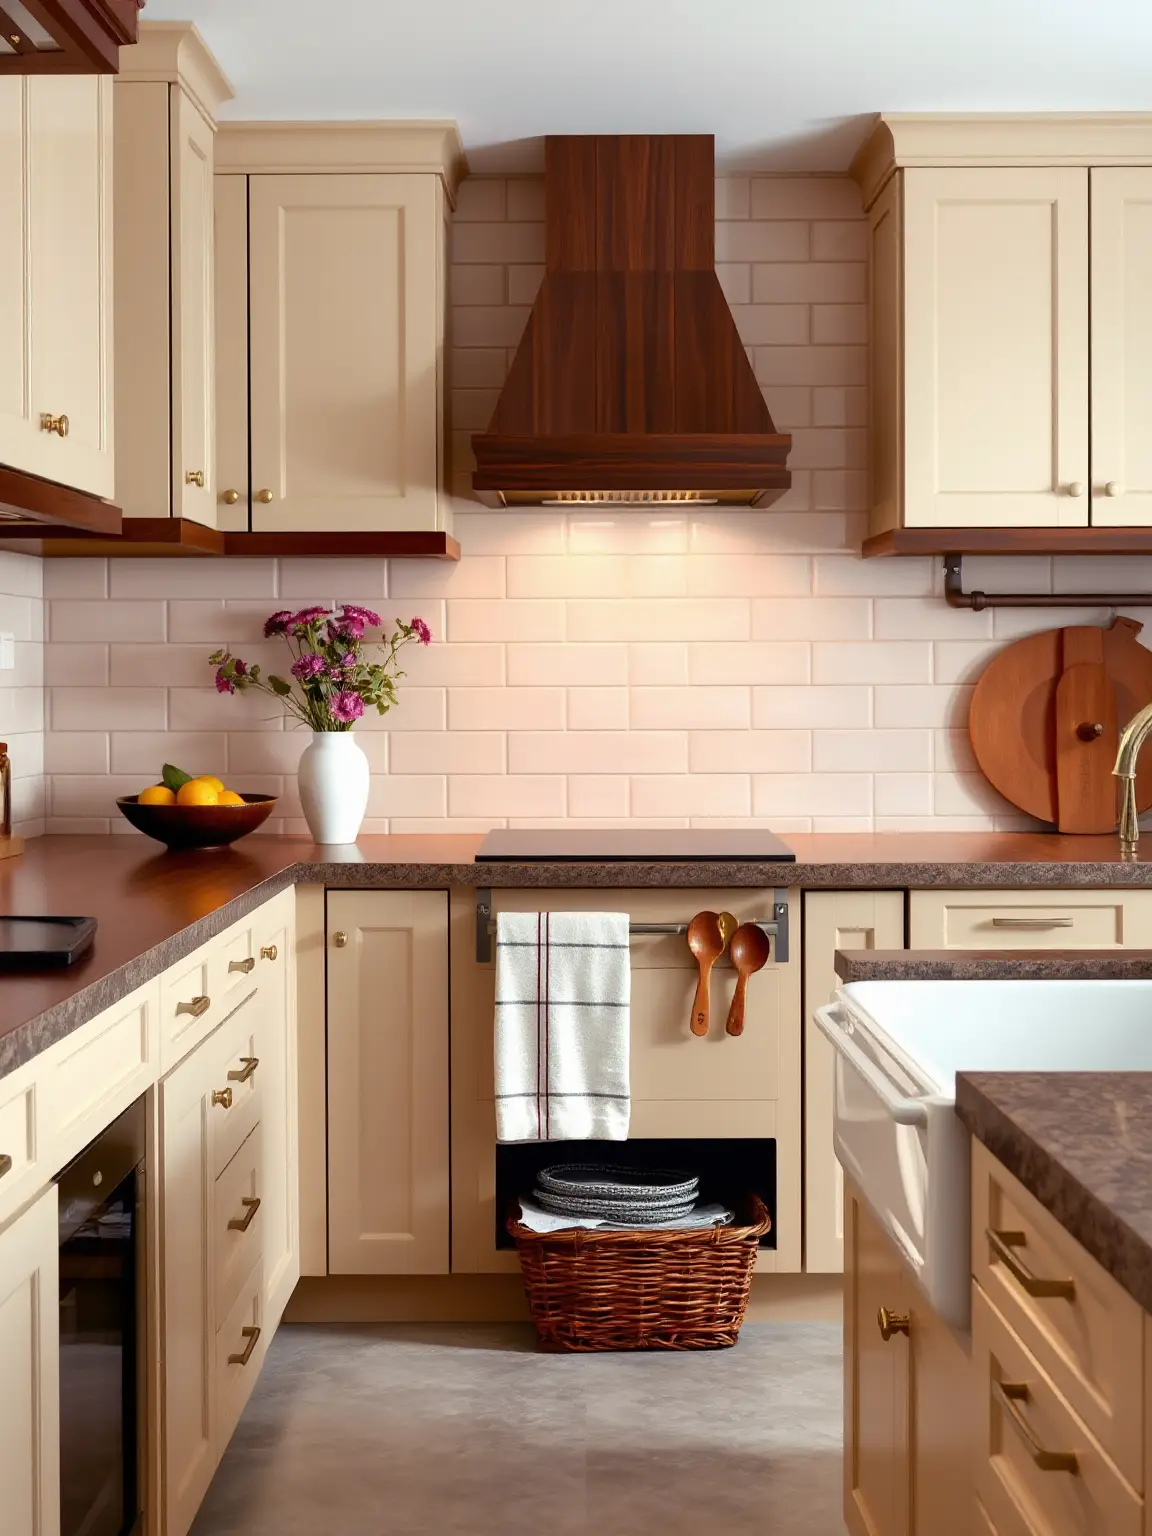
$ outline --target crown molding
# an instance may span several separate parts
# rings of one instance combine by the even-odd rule
[[[1094,166],[1152,165],[1152,114],[1142,113],[974,114],[881,114],[851,163],[850,174],[861,185],[865,207],[869,206],[896,170],[909,167]]]
[[[139,40],[134,46],[122,48],[119,80],[129,82],[151,82],[178,83],[194,101],[210,122],[215,123],[220,106],[234,97],[234,90],[202,36],[193,24],[182,22],[157,22],[141,21]]]
[[[217,173],[433,173],[440,176],[453,207],[459,183],[467,173],[467,162],[455,121],[412,121],[366,122],[227,122],[220,125],[214,163]]]

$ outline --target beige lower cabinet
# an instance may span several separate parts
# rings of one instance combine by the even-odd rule
[[[789,892],[790,959],[781,965],[774,956],[748,983],[746,1030],[738,1038],[725,1034],[725,1021],[736,977],[727,961],[717,965],[712,978],[710,1031],[705,1038],[692,1035],[689,1024],[697,971],[683,936],[633,935],[631,954],[631,1138],[755,1138],[776,1143],[776,1248],[761,1250],[758,1269],[797,1272],[801,1267],[801,1034],[800,999],[801,905],[798,892]],[[516,1270],[516,1253],[497,1247],[496,1166],[493,1043],[495,964],[476,960],[476,893],[452,892],[452,1049],[453,1271],[474,1273]],[[494,890],[493,910],[626,910],[635,922],[684,923],[701,910],[729,911],[740,921],[772,918],[773,890],[711,889]]]
[[[965,1340],[953,1334],[927,1306],[894,1246],[856,1190],[848,1183],[845,1198],[844,1395],[845,1434],[844,1481],[845,1518],[852,1536],[967,1536],[972,1527],[972,1436],[968,1388],[972,1368]]]
[[[332,891],[327,898],[328,1227],[331,1274],[447,1274],[450,1239],[449,1132],[448,895],[443,891]]]
[[[53,1184],[25,1211],[0,1228],[0,1529],[15,1536],[57,1536],[60,1529],[58,1271],[57,1191]]]
[[[833,1149],[834,1060],[832,1047],[815,1025],[813,1011],[832,999],[840,983],[833,967],[837,949],[904,949],[904,893],[900,891],[822,891],[804,893],[804,1006],[804,1268],[809,1273],[837,1273],[843,1268],[844,1179]]]

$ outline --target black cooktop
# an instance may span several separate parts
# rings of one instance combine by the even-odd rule
[[[695,862],[736,861],[795,862],[795,854],[773,833],[757,829],[645,829],[583,828],[567,830],[547,829],[495,829],[486,836],[476,856],[477,862]]]

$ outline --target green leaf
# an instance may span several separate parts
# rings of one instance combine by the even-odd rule
[[[165,763],[162,770],[162,781],[165,786],[174,792],[178,791],[183,785],[191,780],[192,775],[173,765]]]
[[[268,682],[274,693],[280,697],[286,697],[292,693],[292,685],[284,679],[275,675],[269,675]]]

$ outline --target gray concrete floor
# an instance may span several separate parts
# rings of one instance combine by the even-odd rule
[[[841,1536],[841,1357],[837,1324],[747,1324],[735,1349],[715,1352],[561,1356],[538,1353],[530,1330],[515,1326],[284,1326],[277,1335],[259,1382],[192,1531],[192,1536],[583,1536]]]

